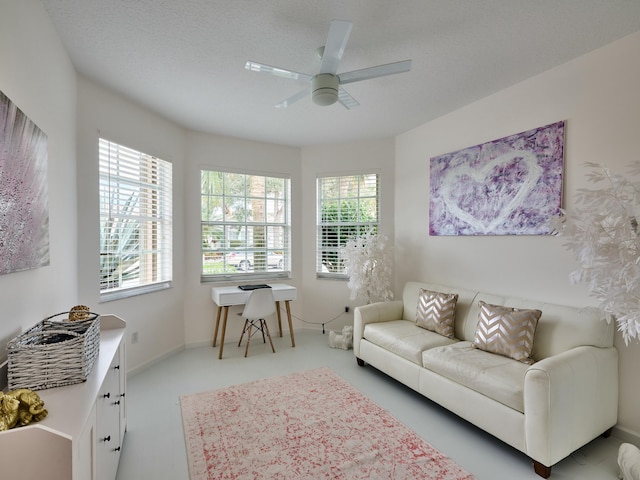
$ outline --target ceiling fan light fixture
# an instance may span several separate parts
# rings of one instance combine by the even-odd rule
[[[334,104],[338,99],[339,79],[336,75],[330,74],[318,74],[312,78],[312,99],[315,104],[322,106],[326,106]]]
[[[253,71],[286,78],[311,84],[311,88],[307,88],[276,104],[276,108],[285,108],[311,94],[313,103],[320,106],[329,106],[339,101],[346,109],[351,110],[360,104],[343,87],[343,85],[389,75],[410,71],[412,61],[408,60],[354,70],[337,74],[343,54],[349,38],[352,27],[351,22],[340,20],[332,20],[325,45],[315,50],[321,61],[319,73],[315,76],[286,69],[250,61],[246,63],[245,68]]]

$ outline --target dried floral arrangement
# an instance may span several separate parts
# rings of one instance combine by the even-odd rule
[[[368,233],[349,240],[340,250],[340,255],[344,261],[345,271],[349,278],[348,286],[351,290],[351,301],[361,296],[368,304],[375,301],[385,301],[394,298],[391,290],[392,262],[391,249],[388,243],[388,239],[384,234]]]
[[[564,246],[571,250],[580,264],[579,268],[570,274],[570,280],[574,283],[583,282],[587,284],[591,295],[599,301],[599,308],[606,314],[609,321],[614,318],[627,346],[631,340],[640,340],[640,238],[638,234],[638,220],[640,216],[640,162],[635,162],[627,175],[613,172],[603,165],[596,163],[584,164],[592,171],[586,175],[589,182],[605,185],[598,189],[579,189],[576,196],[576,206],[571,212],[564,210],[557,221],[556,229],[565,239]]]

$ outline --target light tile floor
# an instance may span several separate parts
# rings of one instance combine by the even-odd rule
[[[274,338],[276,354],[259,341],[252,342],[247,359],[243,357],[244,350],[231,343],[225,344],[223,360],[217,358],[218,350],[208,347],[187,349],[157,363],[130,378],[128,382],[127,401],[128,426],[116,480],[189,480],[179,402],[179,395],[209,390],[250,381],[323,366],[330,367],[367,396],[415,431],[433,446],[450,457],[479,480],[539,480],[526,456],[466,422],[370,366],[358,367],[352,351],[328,348],[328,334],[304,330],[296,334],[296,347],[292,349],[288,336]],[[618,471],[616,461],[619,438],[596,439],[553,467],[551,480],[616,480]]]

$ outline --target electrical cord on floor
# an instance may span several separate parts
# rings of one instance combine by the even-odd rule
[[[304,323],[312,325],[321,325],[322,327],[322,333],[324,336],[325,332],[325,325],[330,323],[338,319],[347,313],[347,312],[342,311],[340,314],[325,322],[313,322],[307,321],[293,314],[291,314],[292,317]],[[282,310],[282,307],[279,308]],[[284,314],[286,315],[286,311]]]

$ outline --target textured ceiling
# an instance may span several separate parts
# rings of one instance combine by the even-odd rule
[[[190,129],[295,146],[316,145],[396,135],[590,51],[640,29],[640,0],[355,0],[345,1],[291,0],[42,0],[78,72]],[[347,91],[361,103],[356,109],[348,110],[338,103],[324,108],[313,104],[309,97],[285,109],[276,109],[273,105],[301,90],[305,84],[244,70],[245,61],[251,60],[310,74],[316,73],[320,66],[314,50],[323,45],[332,19],[353,21],[353,29],[338,73],[406,59],[414,60],[411,72],[346,85]]]

